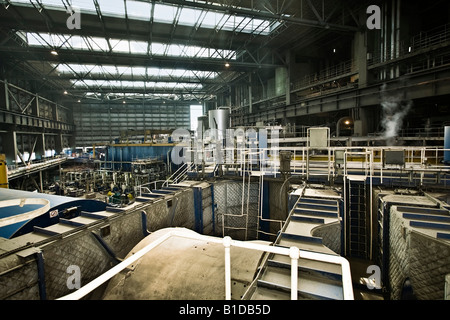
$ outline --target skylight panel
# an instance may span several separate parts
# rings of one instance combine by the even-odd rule
[[[225,14],[209,11],[205,14],[201,27],[212,28],[216,28],[219,23],[224,20]]]
[[[97,0],[102,14],[108,16],[114,16],[125,17],[125,10],[124,1],[122,0]]]
[[[93,0],[77,0],[75,1],[71,1],[73,10],[74,9],[80,9],[81,12],[88,13],[96,13],[96,10],[95,5]],[[61,7],[65,9],[61,2]]]
[[[99,75],[106,74],[115,77],[119,77],[123,75],[128,76],[145,77],[154,78],[163,77],[177,79],[181,81],[185,80],[213,79],[218,77],[218,72],[192,70],[178,69],[163,69],[152,67],[134,67],[122,66],[104,65],[82,64],[61,64],[56,67],[57,72],[62,74],[84,75],[89,73],[91,75]]]
[[[31,46],[41,46],[53,48],[75,49],[88,50],[103,51],[107,51],[108,46],[105,38],[93,37],[85,38],[80,36],[74,35],[51,34],[43,33],[36,33],[28,32],[27,34],[28,44]]]
[[[135,1],[128,0],[126,3],[128,16],[131,18],[135,18],[141,20],[149,21],[150,19],[152,6],[151,3],[143,2],[139,1]]]
[[[255,19],[241,15],[234,15],[196,8],[182,7],[158,2],[154,4],[154,21],[166,24],[179,24],[189,26],[198,26],[218,30],[232,31],[246,33],[256,33],[262,35],[268,35],[281,25],[276,19],[271,20]],[[125,11],[130,19],[135,19],[149,21],[151,16],[152,3],[141,1],[129,0],[125,1],[121,0],[97,0],[99,4],[102,15],[125,18]],[[10,0],[11,3],[26,6],[31,6],[34,4],[38,9],[41,2],[45,8],[49,8],[66,11],[66,8],[62,0],[40,0],[39,3],[35,0]],[[77,0],[72,4],[73,9],[79,9],[81,13],[88,14],[96,14],[97,11],[93,0]]]
[[[202,11],[189,8],[183,8],[181,11],[179,18],[178,23],[184,25],[193,26],[197,24],[200,17],[202,13]]]
[[[155,3],[154,14],[154,20],[158,22],[169,23],[173,23],[176,14],[177,8],[174,6],[161,4],[159,3]]]
[[[106,89],[134,89],[138,90],[149,89],[165,89],[169,90],[174,89],[201,89],[203,85],[194,83],[171,82],[141,81],[126,81],[112,80],[102,81],[87,79],[82,81],[73,82],[75,87],[97,88]]]

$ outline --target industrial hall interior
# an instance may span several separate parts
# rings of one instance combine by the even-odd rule
[[[450,300],[450,2],[446,0],[423,1],[387,0],[0,0],[0,300],[234,300],[432,300]]]

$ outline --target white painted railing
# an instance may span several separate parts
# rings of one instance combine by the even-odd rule
[[[224,245],[225,251],[225,300],[231,300],[231,257],[230,253],[231,247],[237,247],[289,256],[291,259],[291,299],[295,301],[298,297],[298,259],[300,258],[325,262],[341,265],[342,271],[342,279],[344,300],[354,300],[351,275],[349,262],[343,257],[300,250],[296,247],[286,248],[233,240],[229,237],[220,238],[191,233],[187,234],[183,232],[175,230],[171,230],[112,268],[76,291],[60,298],[57,300],[79,300],[97,288],[142,257],[156,247],[171,237],[179,237],[215,243]]]

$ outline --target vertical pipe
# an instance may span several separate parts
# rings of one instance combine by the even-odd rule
[[[250,72],[249,77],[249,85],[248,89],[249,99],[249,113],[250,115],[253,111],[253,107],[252,90],[252,76]]]
[[[298,260],[300,256],[300,250],[296,247],[291,247],[290,250],[289,255],[291,259],[291,300],[297,300],[298,298]]]
[[[42,251],[40,251],[36,253],[37,259],[38,279],[38,285],[40,297],[41,300],[47,300],[46,290],[45,275],[45,270],[44,259]]]
[[[373,183],[374,163],[374,156],[373,149],[371,150],[370,159],[370,193],[369,197],[370,201],[370,231],[369,229],[370,235],[370,242],[369,255],[369,259],[372,260],[373,234]]]
[[[223,238],[223,244],[225,248],[225,299],[227,300],[231,300],[231,258],[230,254],[231,238],[227,236]]]
[[[210,188],[211,192],[211,201],[212,219],[212,232],[215,236],[216,233],[215,226],[215,207],[214,190],[214,184],[211,184]]]
[[[343,185],[344,195],[344,200],[343,221],[344,247],[344,254],[346,257],[347,253],[347,200],[346,183],[347,177],[346,173],[347,157],[347,151],[344,151],[344,165],[343,172],[344,172],[343,176],[343,180],[344,186]]]

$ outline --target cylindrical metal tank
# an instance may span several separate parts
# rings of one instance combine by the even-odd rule
[[[226,134],[226,130],[230,127],[230,110],[227,108],[222,108],[224,109],[218,108],[220,109],[210,110],[209,113],[209,129],[212,129],[212,137],[217,138],[221,138],[217,135],[221,135],[222,138],[225,138]]]
[[[445,148],[444,155],[444,163],[448,165],[450,165],[450,126],[446,126],[444,132],[444,150]]]

